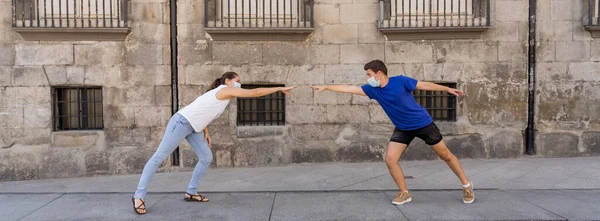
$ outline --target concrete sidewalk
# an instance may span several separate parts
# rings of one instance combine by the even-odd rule
[[[133,212],[130,198],[137,184],[139,175],[24,181],[0,182],[0,220],[332,220],[553,220],[600,220],[600,157],[579,158],[527,158],[503,160],[462,160],[464,169],[476,187],[476,203],[468,205],[461,202],[461,187],[457,179],[442,161],[417,161],[401,162],[409,187],[413,192],[413,202],[397,207],[390,203],[396,192],[397,188],[390,176],[384,163],[369,163],[307,164],[276,167],[211,169],[198,189],[210,198],[210,203],[186,203],[181,199],[192,172],[164,173],[156,174],[151,183],[147,203],[149,214],[140,217]]]

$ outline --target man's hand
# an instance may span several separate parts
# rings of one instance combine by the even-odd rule
[[[323,86],[323,85],[321,86],[309,86],[312,88],[318,91],[316,92],[319,93],[323,91],[325,91],[327,86]]]
[[[208,143],[209,148],[212,147],[212,139],[206,132],[205,137],[205,141],[209,142]]]
[[[295,87],[296,89],[296,86],[293,86],[289,87],[281,87],[280,90],[282,92],[286,95],[289,95],[290,94],[290,90],[294,89]]]
[[[452,88],[448,88],[447,92],[454,95],[458,97],[463,95],[465,94],[461,91],[457,89]]]

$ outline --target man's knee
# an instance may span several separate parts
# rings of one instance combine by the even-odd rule
[[[400,158],[398,155],[398,157],[387,155],[385,159],[387,165],[390,166],[394,165],[398,165],[398,162]]]
[[[443,160],[447,162],[450,161],[451,161],[455,158],[456,158],[452,153],[448,151],[448,152],[437,155]]]

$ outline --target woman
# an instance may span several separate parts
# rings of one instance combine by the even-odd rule
[[[143,199],[147,193],[148,184],[159,166],[177,147],[181,141],[185,138],[194,150],[198,156],[199,160],[194,170],[184,198],[187,201],[204,202],[208,202],[208,198],[197,193],[197,187],[201,179],[205,174],[213,157],[210,148],[212,142],[207,129],[208,124],[220,116],[232,98],[239,97],[260,97],[280,91],[286,94],[295,87],[260,88],[249,90],[245,89],[241,89],[241,85],[239,75],[233,72],[226,72],[212,83],[211,88],[193,102],[176,113],[169,121],[163,138],[157,150],[145,166],[135,194],[132,199],[135,212],[139,214],[146,214],[146,209],[145,204]]]

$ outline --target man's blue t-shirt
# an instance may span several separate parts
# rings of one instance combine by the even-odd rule
[[[362,86],[362,89],[367,96],[371,99],[375,99],[381,106],[393,123],[397,129],[404,130],[413,130],[422,128],[434,122],[428,112],[419,104],[415,100],[412,93],[415,89],[418,81],[412,78],[404,76],[396,76],[391,78],[390,76],[388,84],[384,87],[373,87],[367,84]]]

